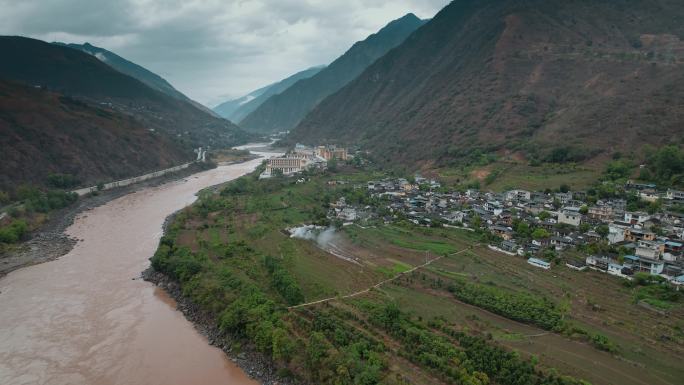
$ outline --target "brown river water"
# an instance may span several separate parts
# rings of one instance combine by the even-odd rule
[[[162,233],[162,224],[168,215],[193,202],[199,189],[228,181],[251,171],[263,160],[253,160],[244,163],[220,167],[193,175],[185,179],[134,192],[79,215],[67,233],[80,240],[71,252],[58,260],[17,270],[0,280],[0,384],[99,385],[119,384],[134,385],[196,385],[257,385],[220,350],[211,346],[175,308],[175,301],[153,285],[140,279],[140,273],[149,266],[148,258],[154,253]]]

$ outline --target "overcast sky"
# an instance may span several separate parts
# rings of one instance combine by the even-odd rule
[[[188,96],[210,106],[244,94],[314,65],[327,64],[343,53],[355,42],[378,30],[390,21],[411,12],[422,18],[432,18],[450,0],[108,0],[0,0],[0,34],[28,36],[48,41],[75,43],[89,42],[112,51],[160,75]]]

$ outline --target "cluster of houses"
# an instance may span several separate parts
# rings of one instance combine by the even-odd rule
[[[290,151],[282,156],[268,159],[265,171],[260,175],[260,179],[269,178],[278,174],[287,176],[291,176],[300,173],[305,170],[317,168],[321,169],[326,167],[327,162],[334,159],[347,160],[349,156],[346,149],[332,145],[312,147],[306,146],[301,144],[297,144],[292,151]]]
[[[588,203],[584,192],[562,192],[550,193],[513,190],[502,193],[483,192],[472,189],[463,192],[453,191],[445,192],[438,181],[417,177],[411,181],[404,179],[387,179],[354,186],[363,189],[380,203],[379,207],[352,205],[343,197],[330,205],[329,218],[348,224],[373,218],[388,223],[404,218],[418,225],[433,226],[455,226],[471,229],[478,228],[488,230],[497,241],[489,247],[504,253],[529,257],[529,264],[547,269],[552,266],[542,258],[550,250],[554,252],[598,242],[608,243],[624,255],[588,256],[585,261],[570,261],[567,266],[578,269],[593,268],[624,277],[640,272],[663,276],[676,284],[684,284],[684,215],[664,210],[656,214],[628,211],[626,200],[616,199],[599,200],[593,204]],[[671,190],[657,197],[669,203],[684,203],[684,192]],[[517,228],[522,222],[527,229],[544,229],[521,235]],[[644,193],[642,185],[637,193]],[[655,193],[648,191],[649,196]]]

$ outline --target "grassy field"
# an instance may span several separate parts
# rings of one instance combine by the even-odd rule
[[[481,188],[498,192],[514,189],[523,189],[533,191],[542,191],[546,189],[556,189],[565,184],[576,190],[583,190],[589,188],[597,181],[601,174],[601,170],[592,165],[560,164],[544,164],[537,166],[531,166],[525,163],[515,162],[505,162],[499,161],[486,166],[467,167],[463,169],[442,169],[437,171],[438,175],[450,185],[460,185],[467,186],[477,182]]]
[[[302,224],[326,224],[325,204],[354,191],[353,185],[379,176],[344,168],[339,173],[314,176],[307,183],[296,183],[291,179],[260,181],[247,177],[228,185],[220,194],[203,194],[198,202],[178,216],[152,265],[179,279],[185,292],[215,315],[223,330],[272,357],[284,373],[313,383],[386,384],[579,384],[572,376],[595,384],[656,385],[678,385],[684,374],[681,358],[684,351],[684,307],[675,303],[665,316],[635,304],[635,289],[626,287],[616,278],[594,272],[577,272],[558,265],[547,271],[530,266],[523,258],[494,252],[479,244],[478,234],[458,229],[417,227],[406,223],[342,227],[325,245],[291,237],[283,230]],[[552,315],[562,314],[562,319],[548,324],[503,305],[529,303]],[[602,351],[590,338],[604,335],[613,352]],[[398,279],[349,299],[340,298],[367,289],[398,274]],[[322,304],[287,310],[287,306],[338,296]],[[466,303],[457,295],[462,288],[475,297]],[[500,368],[514,366],[521,374],[514,376]],[[430,265],[410,273],[405,272],[434,259]],[[327,184],[331,180],[349,180],[349,184]],[[336,254],[354,257],[345,259],[325,251],[334,249]],[[502,360],[501,366],[484,364]]]

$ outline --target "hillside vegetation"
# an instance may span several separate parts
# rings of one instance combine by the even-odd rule
[[[289,140],[313,144],[325,142],[359,144],[381,162],[418,167],[441,167],[459,164],[479,153],[516,156],[530,162],[605,162],[612,152],[639,153],[643,145],[682,144],[684,100],[684,3],[675,0],[561,1],[531,0],[512,1],[494,0],[455,0],[402,44],[378,60],[352,82],[320,103],[291,133]]]
[[[0,190],[11,190],[24,183],[45,185],[47,176],[53,173],[71,174],[84,184],[132,176],[193,160],[193,149],[201,146],[224,147],[245,143],[253,137],[225,119],[217,118],[197,108],[187,100],[170,96],[116,70],[90,54],[71,48],[27,38],[0,36],[0,52],[12,52],[0,61],[0,137],[3,149],[0,153]]]
[[[94,184],[98,182],[142,173],[148,170],[165,168],[191,160],[192,156],[176,142],[159,133],[150,132],[143,124],[119,112],[93,106],[72,98],[49,91],[12,82],[0,81],[0,181],[0,190],[8,191],[21,184],[50,185],[48,178],[51,174],[68,174],[74,176],[79,184],[67,186],[73,188],[80,184]]]
[[[0,51],[13,53],[0,62],[0,78],[23,83],[32,86],[40,86],[52,91],[128,115],[147,128],[156,130],[175,140],[189,152],[194,147],[210,145],[220,147],[243,143],[251,137],[227,120],[215,117],[186,101],[177,99],[149,87],[142,82],[118,71],[89,54],[76,49],[22,37],[2,36],[0,40]]]
[[[337,172],[304,175],[305,183],[282,177],[259,182],[257,173],[233,181],[217,193],[204,192],[196,204],[178,214],[151,261],[153,267],[180,282],[182,292],[211,317],[234,352],[244,349],[260,351],[275,362],[281,375],[312,384],[530,384],[588,384],[577,377],[595,384],[675,384],[683,373],[676,357],[682,349],[682,335],[678,324],[683,308],[673,304],[671,317],[664,318],[632,303],[632,292],[640,288],[626,288],[617,280],[592,272],[578,272],[558,267],[551,272],[529,266],[524,258],[499,254],[479,245],[478,234],[457,229],[417,227],[408,222],[386,225],[381,219],[363,226],[347,226],[335,232],[334,250],[355,256],[354,262],[335,256],[313,241],[289,237],[284,230],[302,224],[330,225],[325,211],[342,196],[351,204],[376,205],[364,190],[353,187],[381,177],[381,173],[340,165]],[[659,340],[659,331],[638,326],[657,322],[669,337]],[[438,256],[434,263],[409,273],[410,269]],[[287,307],[328,298],[327,302],[300,307]],[[399,278],[367,291],[362,291],[395,276]]]

